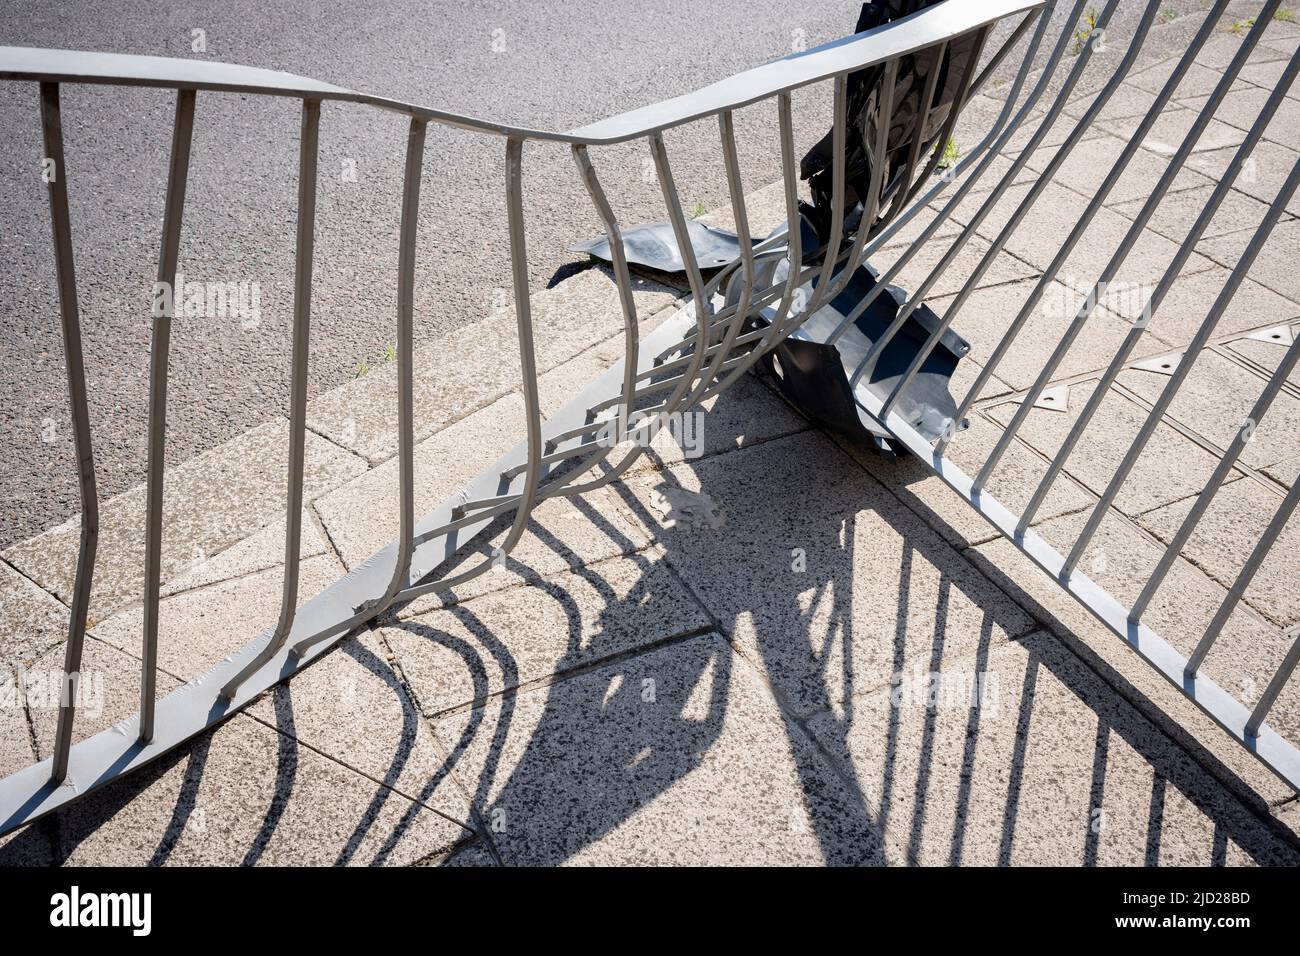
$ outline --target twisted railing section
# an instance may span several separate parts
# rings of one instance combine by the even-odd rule
[[[0,47],[0,79],[38,83],[45,148],[58,173],[49,183],[57,279],[81,497],[82,528],[64,664],[65,682],[76,687],[97,544],[97,501],[69,222],[58,89],[67,82],[175,89],[176,105],[158,271],[160,287],[174,286],[197,93],[232,91],[294,98],[302,101],[291,355],[286,530],[280,612],[274,625],[226,661],[159,701],[156,691],[170,309],[155,302],[150,367],[140,713],[134,720],[73,745],[76,694],[64,695],[52,758],[0,782],[0,833],[31,821],[110,779],[135,769],[225,718],[397,603],[453,588],[487,571],[519,542],[538,503],[599,488],[625,474],[644,452],[653,429],[724,390],[790,339],[839,348],[845,381],[864,424],[883,428],[1286,781],[1300,787],[1300,754],[1264,721],[1300,657],[1298,643],[1250,713],[1199,670],[1202,661],[1294,510],[1300,484],[1293,485],[1191,657],[1185,658],[1140,621],[1147,606],[1243,450],[1228,449],[1133,606],[1127,609],[1077,570],[1078,561],[1192,367],[1188,361],[1170,379],[1069,554],[1063,558],[1029,526],[1143,331],[1136,326],[1120,346],[1023,513],[1013,514],[986,490],[1004,456],[1255,47],[1279,2],[1269,1],[1017,411],[972,480],[946,456],[972,409],[1216,27],[1228,0],[1218,0],[1065,241],[998,342],[936,442],[900,404],[994,262],[1137,63],[1161,4],[1149,0],[1118,64],[999,230],[942,315],[929,323],[900,375],[880,378],[881,358],[915,318],[1059,121],[1091,63],[1097,44],[1083,43],[1060,85],[1049,95],[1086,9],[1085,0],[1071,2],[1060,34],[1049,40],[1057,4],[1040,0],[948,1],[875,30],[786,58],[689,94],[562,134],[514,127],[384,99],[290,75],[223,64]],[[398,538],[325,591],[300,605],[298,591],[320,107],[327,100],[396,111],[409,119],[403,179],[397,279]],[[463,492],[418,520],[415,514],[413,368],[415,250],[425,138],[431,122],[497,137],[504,144],[506,207],[526,439],[479,475]],[[624,326],[622,360],[544,422],[541,414],[525,238],[522,169],[526,143],[566,145],[608,241]],[[594,147],[644,140],[681,256],[690,304],[642,340],[620,223],[591,158]],[[740,249],[737,260],[707,277],[695,257],[664,136],[667,129],[700,121],[715,122]],[[760,243],[751,240],[735,133],[734,111],[756,103],[774,104],[788,229]],[[832,109],[829,230],[803,228],[791,92],[816,83],[829,88]],[[934,60],[920,93],[923,105],[935,101],[943,57],[960,41],[974,49],[957,76],[954,102],[935,139],[923,136],[928,109],[918,110],[900,167],[889,169],[889,119],[898,103],[900,64],[921,53]],[[873,340],[850,345],[860,320],[975,191],[1021,130],[1034,129],[934,266]],[[1222,203],[1300,69],[1294,56],[1147,304],[1153,314]],[[1016,49],[1022,55],[994,124],[948,175],[932,181],[962,108]],[[863,145],[873,158],[867,193],[851,211],[845,204],[851,77],[879,66],[877,123]],[[1188,349],[1203,348],[1296,188],[1293,169]],[[444,571],[478,534],[510,519],[496,552],[463,570]],[[868,265],[924,209],[936,213],[886,270]],[[1258,422],[1282,389],[1300,354],[1293,345],[1251,411]],[[868,293],[842,314],[832,307],[865,268],[876,278]],[[1019,18],[1006,40],[990,49],[992,29],[1007,18]],[[1092,26],[1104,32],[1120,0],[1109,0]],[[830,310],[835,318],[819,332],[809,320]]]

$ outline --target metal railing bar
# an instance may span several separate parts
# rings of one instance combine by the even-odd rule
[[[1022,523],[1026,528],[1046,497],[1051,485],[1069,457],[1149,323],[1226,196],[1247,158],[1282,101],[1285,89],[1271,96],[1246,139],[1240,146],[1186,239],[1177,250],[1137,321],[1096,386],[1025,508]],[[1146,203],[1094,286],[1063,340],[1040,375],[1035,387],[1054,371],[1096,307],[1101,295],[1141,235],[1156,207],[1168,191],[1233,80],[1250,50],[1244,42],[1206,108],[1198,117]],[[1300,63],[1299,53],[1287,67],[1286,86],[1290,84]],[[1016,413],[1022,423],[1020,412],[1037,400],[1039,389]],[[1251,30],[1256,40],[1263,32]]]
[[[163,523],[163,485],[166,433],[166,411],[171,323],[179,296],[175,284],[193,127],[196,92],[182,89],[177,94],[159,258],[158,279],[154,291],[149,387],[143,623],[139,734],[141,741],[153,740],[156,697],[158,622],[161,581],[161,547]]]
[[[828,344],[834,344],[845,331],[869,308],[957,208],[991,165],[1048,88],[1053,74],[1069,43],[1071,32],[1066,27],[1059,37],[1040,78],[1008,126],[1000,131],[994,143],[982,157],[972,172],[950,197],[943,207],[899,257],[878,279],[876,285],[844,318],[827,339]],[[1077,0],[1067,23],[1077,22],[1088,0]],[[1067,96],[1079,71],[1076,65],[1060,95]],[[887,330],[881,341],[892,339],[892,333]],[[1089,46],[1081,56],[1088,57],[1092,51]],[[874,358],[869,351],[868,357],[874,363]],[[1116,1],[1112,0],[1108,10]]]
[[[314,236],[321,102],[307,98],[303,102],[299,158],[298,201],[294,287],[294,309],[292,334],[289,431],[289,457],[282,599],[278,621],[263,650],[240,672],[222,688],[221,698],[232,700],[241,683],[274,656],[288,639],[296,613],[301,545],[301,522],[304,491],[307,390],[310,355],[311,298],[314,256]]]
[[[1039,397],[1051,381],[1056,369],[1063,360],[1095,307],[1101,290],[1113,275],[1141,234],[1164,194],[1170,184],[1180,168],[1171,161],[1155,190],[1150,196],[1101,275],[1090,291],[1079,311],[1039,374],[975,479],[975,488],[979,489],[985,487],[997,464]],[[1198,116],[1190,133],[1178,150],[1184,161],[1198,135],[1196,127],[1206,125],[1216,108],[1207,103],[1208,111]],[[1230,83],[1219,83],[1211,97],[1211,103],[1217,104],[1216,95],[1221,99]],[[1201,117],[1206,117],[1206,124],[1202,124]],[[1275,5],[1279,0],[1271,0]],[[1245,42],[1250,43],[1250,35]]]
[[[844,219],[845,175],[847,144],[847,75],[835,78],[833,89],[832,174],[831,218],[828,239],[823,256],[822,266],[807,306],[808,313],[815,312],[819,307],[835,267],[841,245]],[[926,112],[925,106],[930,100],[925,99],[917,116],[924,116]],[[937,66],[933,72],[937,78]]]
[[[1184,353],[1184,359],[1174,371],[1151,410],[1117,470],[1110,480],[1066,561],[1065,568],[1067,572],[1075,566],[1095,533],[1104,515],[1114,501],[1135,464],[1199,357],[1201,350],[1213,333],[1294,192],[1294,172],[1266,214],[1254,236],[1226,281],[1211,309]],[[1213,199],[1202,213],[1185,247],[1194,246],[1220,206]],[[1219,187],[1225,196],[1241,165],[1234,164],[1228,170]],[[1300,67],[1300,55],[1290,65],[1290,75],[1278,89],[1278,101]],[[1122,348],[1117,358],[1127,359],[1133,347]],[[1135,329],[1130,335],[1140,337],[1141,329]]]
[[[890,207],[886,214],[886,220],[894,218],[906,204],[912,191],[914,177],[920,160],[925,121],[936,90],[943,56],[949,46],[946,42],[937,47],[936,65],[927,78],[922,97],[922,107],[918,112],[912,132],[912,139],[906,163],[898,176],[897,186],[893,186],[894,194]],[[931,171],[944,150],[941,142],[931,157],[929,165]]]
[[[40,83],[40,103],[44,151],[52,166],[47,180],[61,324],[75,452],[77,459],[81,519],[77,561],[69,618],[51,777],[51,783],[60,784],[66,778],[75,716],[82,655],[98,539],[98,502],[82,347],[64,157],[59,84],[50,82]]]
[[[1002,63],[1013,48],[1024,37],[1035,18],[1035,13],[1031,12],[1026,14],[1013,32],[969,85],[967,93],[967,99],[980,91],[994,72]],[[992,29],[991,25],[985,32],[985,39]],[[1033,60],[1031,55],[1028,60]]]
[[[1175,534],[1141,592],[1130,608],[1129,619],[1135,622],[1140,621],[1146,609],[1225,480],[1232,470],[1250,438],[1250,433],[1243,427],[1237,431],[1235,439],[1219,461],[1214,471]],[[1269,380],[1247,417],[1247,421],[1252,422],[1258,427],[1290,374],[1300,360],[1300,338],[1288,348],[1280,364]]]
[[[506,201],[512,277],[520,352],[520,361],[526,421],[526,468],[523,487],[514,508],[515,517],[504,539],[497,549],[502,554],[509,553],[523,535],[539,497],[543,452],[542,427],[529,285],[522,184],[522,138],[511,137],[506,142]],[[449,590],[484,573],[494,565],[494,558],[487,558],[466,571],[436,581],[404,588],[397,593],[395,600],[408,601],[424,594]],[[300,656],[320,639],[311,638],[296,645],[295,652]],[[429,539],[431,534],[414,535],[414,543],[418,545]],[[489,512],[479,512],[472,520],[482,519]]]
[[[1258,735],[1263,723],[1283,688],[1290,678],[1300,660],[1300,634],[1298,634],[1282,663],[1272,677],[1268,686],[1258,702],[1246,724],[1246,732],[1252,735]],[[1290,507],[1293,512],[1297,501],[1296,487],[1300,487],[1300,475],[1293,485],[1290,497]]]
[[[1123,151],[1047,268],[1039,278],[1027,299],[988,359],[960,404],[953,420],[959,422],[964,419],[1000,365],[1051,282],[1055,278],[1118,180],[1123,170],[1139,148],[1205,43],[1212,34],[1229,0],[1216,0],[1215,8],[1208,13],[1203,24]],[[950,435],[944,435],[935,446],[941,454],[950,442]]]
[[[1196,675],[1229,618],[1236,608],[1249,585],[1300,501],[1300,480],[1291,488],[1253,549],[1238,576],[1224,598],[1192,655],[1188,659],[1184,672],[1188,676]]]

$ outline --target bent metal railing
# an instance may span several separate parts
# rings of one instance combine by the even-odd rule
[[[645,431],[721,391],[786,342],[805,340],[838,347],[859,415],[915,455],[1090,611],[1288,783],[1300,789],[1300,753],[1264,720],[1300,656],[1300,645],[1292,649],[1251,711],[1202,673],[1200,663],[1295,508],[1300,483],[1293,484],[1192,656],[1186,657],[1141,622],[1143,611],[1242,451],[1241,441],[1228,450],[1133,607],[1128,609],[1078,570],[1079,558],[1190,369],[1190,360],[1175,371],[1067,557],[1063,557],[1029,526],[1116,375],[1125,367],[1145,323],[1135,323],[1024,512],[1016,515],[986,491],[996,468],[1228,91],[1278,5],[1265,7],[1076,316],[974,479],[945,454],[987,384],[1206,42],[1228,3],[1218,0],[1076,225],[937,439],[899,406],[921,369],[1010,237],[1132,69],[1160,6],[1150,0],[1123,57],[1027,192],[902,373],[880,383],[871,377],[883,354],[1023,171],[1071,100],[1098,45],[1080,33],[1086,12],[1095,37],[1103,36],[1119,0],[1096,13],[1075,0],[1049,43],[1057,4],[1040,0],[949,0],[877,29],[779,60],[698,91],[563,134],[512,127],[401,103],[282,73],[194,61],[0,47],[0,80],[38,82],[46,155],[58,173],[48,180],[58,287],[81,498],[81,534],[64,665],[64,684],[53,757],[0,781],[0,833],[27,823],[104,783],[141,766],[228,717],[395,603],[453,587],[489,569],[493,558],[440,578],[436,573],[491,524],[509,521],[498,555],[515,547],[539,501],[584,492],[619,479],[645,449]],[[155,87],[178,91],[158,269],[159,289],[174,285],[197,91],[292,97],[302,101],[291,368],[287,519],[282,603],[275,625],[207,672],[159,701],[156,692],[164,447],[171,309],[155,302],[150,371],[141,703],[138,717],[73,744],[78,679],[97,544],[97,495],[80,339],[59,103],[59,87],[67,82]],[[318,132],[323,101],[363,104],[409,116],[399,239],[397,325],[399,536],[316,597],[298,605]],[[418,523],[414,514],[413,295],[416,227],[425,136],[429,122],[501,137],[505,140],[507,214],[527,439]],[[524,143],[567,144],[607,237],[625,325],[623,359],[544,422],[540,411],[529,292],[521,175]],[[760,243],[750,241],[733,125],[735,109],[775,100],[788,223],[801,223],[791,92],[822,82],[832,87],[831,231],[824,241],[797,227]],[[902,171],[885,182],[888,122],[877,122],[870,187],[853,225],[844,213],[850,78],[867,67],[881,67],[878,103],[888,118],[903,58],[974,40],[974,52],[959,79],[957,98],[930,155],[921,155],[920,111]],[[642,341],[619,223],[598,178],[589,148],[645,139],[682,256],[691,302]],[[694,255],[663,136],[666,129],[715,118],[741,253],[707,281]],[[882,336],[850,347],[850,328],[965,201],[978,201],[976,185],[1000,158],[1011,163],[919,287],[902,301]],[[994,124],[949,174],[931,181],[961,108],[1015,49],[1022,55]],[[1224,199],[1300,67],[1295,56],[1157,287],[1144,314],[1153,314]],[[901,230],[927,208],[937,212],[862,300],[833,323],[812,322]],[[1300,173],[1293,169],[1188,350],[1204,345],[1293,194]],[[1263,390],[1251,416],[1258,423],[1300,357],[1294,344]],[[1001,44],[984,44],[993,27],[1019,17]],[[597,440],[615,411],[618,441]],[[1058,85],[1056,73],[1069,52],[1075,59]],[[615,464],[606,459],[630,439],[631,446]],[[934,97],[935,69],[922,95]]]

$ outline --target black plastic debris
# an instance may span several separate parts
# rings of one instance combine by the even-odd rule
[[[664,222],[636,226],[622,232],[627,262],[667,273],[682,273],[685,268],[675,234],[670,224]],[[687,223],[687,229],[698,266],[702,269],[715,269],[731,264],[739,258],[740,246],[737,234],[692,220]],[[609,262],[612,258],[607,237],[602,236],[571,246],[569,252],[584,253]],[[751,240],[756,244],[763,239],[756,237]]]
[[[919,131],[922,157],[943,146],[938,138],[960,92],[963,74],[972,56],[978,56],[979,42],[975,35],[952,41],[941,58],[933,48],[900,58],[888,125],[878,218],[868,235],[873,235],[888,222],[887,214],[900,189],[906,188],[907,158]],[[846,113],[847,123],[844,208],[846,229],[856,229],[867,200],[876,159],[873,154],[881,121],[884,65],[878,65],[850,74],[848,79]],[[830,240],[833,189],[832,184],[833,131],[829,132],[805,155],[801,163],[801,177],[809,182],[813,201],[800,206],[824,244]],[[914,13],[943,0],[874,0],[863,5],[855,30],[858,34]],[[930,75],[937,68],[940,72],[932,102],[921,104]]]

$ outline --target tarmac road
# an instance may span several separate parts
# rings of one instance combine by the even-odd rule
[[[797,4],[775,0],[656,0],[644,3],[424,2],[409,0],[231,2],[7,0],[0,8],[0,43],[211,59],[284,70],[364,91],[537,128],[563,130],[695,89],[749,67],[850,33],[860,4],[852,0]],[[191,281],[244,283],[259,296],[243,317],[178,318],[173,333],[167,464],[179,463],[281,413],[287,404],[299,107],[292,101],[200,93],[181,251],[182,270]],[[144,479],[150,291],[154,280],[173,104],[167,92],[72,86],[63,90],[63,113],[79,293],[101,497],[117,494]],[[0,349],[0,548],[30,536],[78,512],[72,458],[35,85],[0,83]],[[329,104],[322,110],[311,383],[313,394],[340,384],[393,343],[398,205],[405,125],[399,118],[366,108]],[[509,297],[500,139],[430,126],[422,187],[416,307],[416,335],[434,334],[480,318]],[[525,157],[530,273],[536,290],[575,259],[564,247],[599,230],[566,148],[529,145]],[[625,224],[663,219],[663,207],[643,143],[593,151],[602,180]],[[669,133],[668,144],[683,201],[712,209],[728,201],[712,123]],[[762,186],[779,176],[774,108],[742,110],[737,119],[746,188]],[[829,87],[795,101],[801,152],[827,129]],[[1146,3],[1123,0],[1110,35],[1121,36]],[[1205,0],[1172,0],[1171,11],[1205,8]]]

